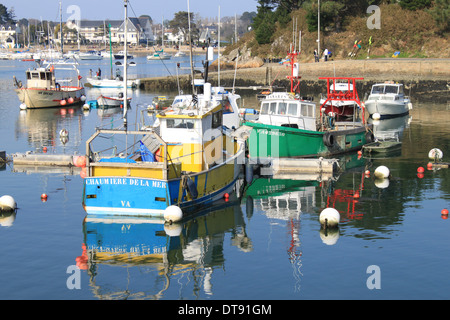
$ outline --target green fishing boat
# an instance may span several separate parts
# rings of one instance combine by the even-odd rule
[[[258,120],[245,122],[245,125],[252,128],[248,141],[249,154],[252,161],[258,163],[263,163],[272,158],[283,157],[326,157],[353,151],[360,150],[364,144],[374,142],[373,125],[365,123],[364,114],[364,107],[359,100],[356,90],[355,81],[363,78],[332,77],[318,78],[327,80],[327,98],[320,107],[320,116],[316,118],[316,105],[311,101],[301,98],[298,89],[299,85],[294,85],[294,80],[299,81],[297,57],[298,52],[289,53],[291,64],[291,76],[287,77],[291,80],[291,93],[282,92],[269,94],[261,103],[260,114]],[[355,115],[353,121],[336,121],[336,114],[330,113],[326,114],[322,112],[326,103],[336,101],[355,101],[361,109],[362,119]],[[343,94],[333,90],[330,81],[341,81],[346,80],[352,89]]]

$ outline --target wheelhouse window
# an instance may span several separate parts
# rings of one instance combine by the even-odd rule
[[[213,112],[212,121],[212,129],[217,128],[222,126],[222,110],[219,111],[214,113]]]
[[[280,102],[278,105],[278,114],[282,115],[286,114],[287,103],[283,102]]]
[[[288,108],[287,114],[293,116],[297,116],[298,114],[298,105],[295,103],[289,103]]]
[[[396,94],[398,90],[398,87],[396,86],[386,86],[385,89],[385,93],[391,93]]]
[[[166,123],[167,128],[181,128],[190,129],[194,128],[195,124],[194,120],[186,119],[168,119],[167,118]]]
[[[307,117],[312,117],[314,116],[313,105],[303,104],[301,106],[301,115]]]
[[[261,109],[260,113],[263,114],[268,114],[269,107],[269,103],[263,103],[261,107]]]
[[[276,112],[276,107],[277,103],[276,102],[272,102],[271,104],[270,102],[269,113],[270,114],[275,114]]]
[[[372,94],[383,94],[384,92],[384,86],[374,86],[372,89]]]

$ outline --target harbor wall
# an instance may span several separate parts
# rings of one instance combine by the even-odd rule
[[[432,97],[444,102],[448,101],[448,96],[450,85],[450,59],[404,59],[343,60],[314,63],[301,63],[299,73],[301,77],[300,92],[306,95],[317,95],[325,92],[326,82],[318,77],[356,77],[365,78],[357,81],[357,89],[362,100],[364,93],[369,91],[372,84],[389,80],[403,83],[405,87],[405,93],[413,95],[417,98],[425,98]],[[233,70],[221,70],[220,75],[220,85],[227,88],[235,87],[237,92],[244,90],[262,90],[272,85],[274,89],[285,90],[290,90],[289,80],[285,77],[290,74],[289,66],[271,63],[258,68],[252,68]],[[191,86],[190,75],[181,75],[177,80],[176,76],[172,76],[141,79],[141,88],[148,90],[177,90],[178,84],[182,90],[189,90]],[[218,85],[218,72],[209,72],[209,81],[214,85]]]

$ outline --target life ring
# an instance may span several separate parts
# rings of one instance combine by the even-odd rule
[[[326,132],[323,136],[323,143],[328,147],[332,147],[334,145],[335,141],[335,135],[330,132]]]
[[[367,131],[365,135],[366,143],[370,143],[376,140],[375,139],[373,132],[369,131]]]

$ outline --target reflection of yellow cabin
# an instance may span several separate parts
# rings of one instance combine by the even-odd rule
[[[168,154],[168,160],[174,163],[181,163],[182,171],[199,172],[208,169],[210,166],[223,161],[222,105],[218,105],[207,112],[199,112],[196,110],[188,110],[163,112],[157,115],[159,119],[161,128],[161,138],[167,142]],[[164,150],[160,150],[160,154],[164,155]]]

